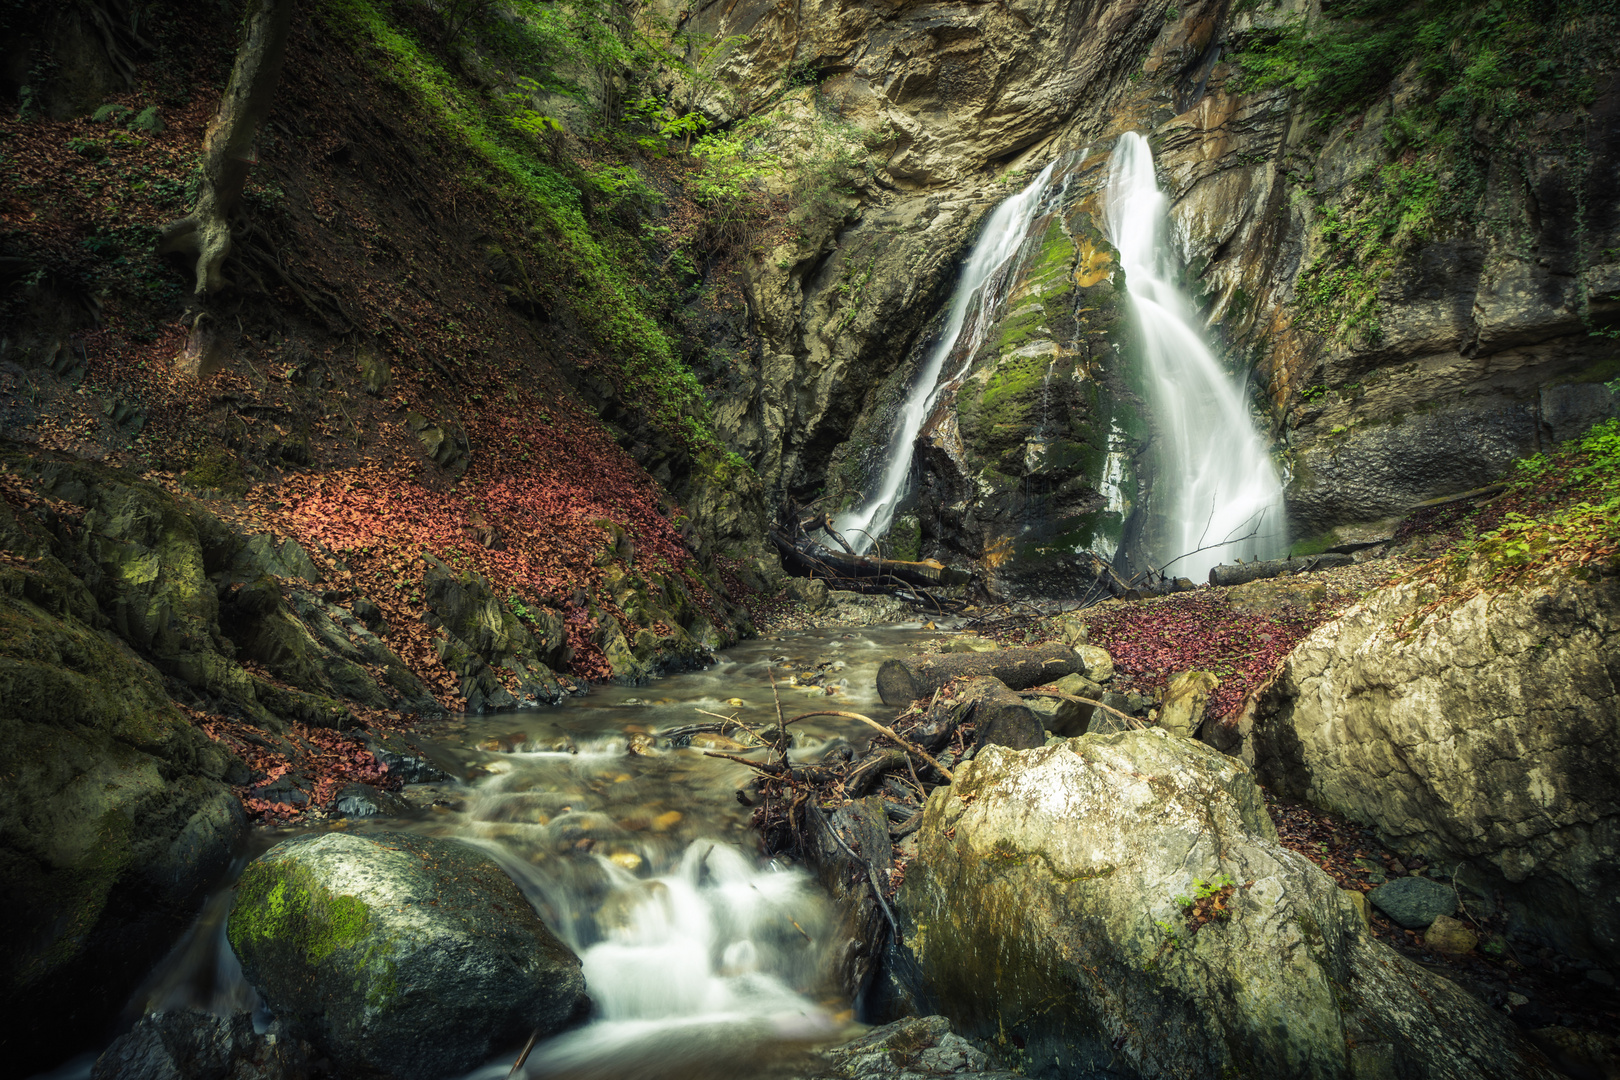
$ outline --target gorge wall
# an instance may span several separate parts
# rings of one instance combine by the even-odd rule
[[[849,138],[846,196],[783,242],[758,244],[744,274],[760,340],[720,412],[722,428],[772,490],[849,505],[871,489],[898,401],[927,345],[976,221],[1055,157],[1066,163],[961,387],[944,397],[924,431],[914,492],[889,542],[899,552],[988,559],[1011,587],[1053,594],[1087,581],[1092,563],[1152,537],[1151,469],[1138,469],[1153,435],[1133,382],[1129,321],[1118,318],[1119,278],[1096,212],[1103,163],[1120,131],[1149,133],[1192,291],[1234,376],[1248,381],[1255,416],[1287,474],[1288,525],[1297,549],[1314,551],[1388,534],[1389,519],[1418,502],[1488,483],[1512,460],[1612,413],[1620,271],[1620,93],[1613,44],[1590,33],[1608,17],[1595,7],[1568,4],[1546,13],[1540,37],[1525,27],[1529,9],[1469,21],[1442,7],[1285,3],[913,5],[707,3],[680,17],[707,35],[743,35],[721,70],[724,91],[694,91],[692,100],[722,117],[772,116],[771,129],[833,127]],[[807,138],[760,136],[805,170],[818,160]],[[1431,24],[1456,31],[1450,49],[1408,41]],[[1344,69],[1308,57],[1361,49]]]

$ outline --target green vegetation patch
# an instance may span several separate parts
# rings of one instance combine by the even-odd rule
[[[1614,69],[1620,37],[1620,7],[1611,0],[1417,0],[1349,0],[1319,19],[1300,18],[1280,30],[1257,32],[1235,56],[1240,91],[1282,87],[1297,91],[1324,129],[1352,119],[1387,94],[1398,75],[1415,76],[1417,93],[1392,99],[1382,129],[1385,159],[1332,199],[1317,199],[1324,251],[1301,276],[1297,312],[1305,326],[1336,339],[1375,343],[1382,337],[1377,290],[1407,253],[1447,229],[1475,221],[1480,211],[1491,157],[1518,159],[1526,142],[1545,141],[1544,116],[1584,109],[1595,101],[1603,73]],[[1572,188],[1584,192],[1589,179],[1580,123],[1554,134],[1580,172]],[[1584,237],[1586,207],[1581,199],[1573,229]],[[1313,177],[1291,177],[1308,191]],[[1595,253],[1581,250],[1580,259],[1590,262]]]
[[[577,182],[559,165],[544,159],[543,139],[557,124],[518,100],[495,106],[464,88],[407,30],[395,25],[373,0],[330,0],[324,11],[337,31],[373,48],[392,79],[409,92],[445,134],[469,153],[472,182],[518,201],[529,212],[536,232],[531,250],[547,271],[546,278],[577,314],[585,331],[610,356],[621,378],[621,397],[642,407],[659,429],[696,451],[717,446],[701,387],[647,307],[649,292],[593,232],[585,216],[582,186],[623,185],[624,175],[601,172]]]
[[[227,933],[233,947],[240,955],[266,942],[294,942],[312,963],[319,963],[341,949],[352,949],[366,940],[371,922],[365,904],[354,896],[333,894],[315,879],[307,868],[288,861],[260,859],[249,865],[239,883]]]

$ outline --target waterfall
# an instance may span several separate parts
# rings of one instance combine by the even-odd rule
[[[1195,321],[1191,305],[1174,285],[1175,258],[1166,237],[1166,199],[1157,187],[1151,150],[1140,134],[1122,135],[1111,160],[1107,200],[1107,227],[1119,254],[1142,342],[1148,400],[1164,442],[1153,498],[1166,522],[1158,562],[1171,561],[1165,573],[1199,579],[1218,563],[1260,557],[1282,549],[1286,541],[1279,474],[1251,420],[1241,390],[1218,364]]]
[[[1025,238],[1054,172],[1055,160],[1025,189],[1001,203],[987,219],[953,295],[946,324],[934,348],[929,353],[910,390],[892,438],[877,493],[860,508],[837,517],[837,527],[861,553],[865,552],[888,530],[910,474],[917,436],[942,391],[964,375],[978,345],[993,319],[993,310],[1003,297],[1009,269]],[[939,378],[946,362],[957,350],[965,327],[972,327],[960,368],[948,380]]]

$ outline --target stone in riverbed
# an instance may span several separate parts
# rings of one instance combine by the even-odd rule
[[[1220,681],[1214,674],[1206,671],[1186,671],[1172,675],[1168,683],[1158,722],[1159,726],[1174,734],[1189,738],[1194,736],[1203,721],[1211,693],[1220,686]]]
[[[1408,929],[1421,930],[1427,928],[1437,917],[1454,915],[1458,899],[1453,888],[1430,879],[1416,876],[1408,876],[1394,879],[1368,893],[1369,902],[1399,926]]]
[[[1044,1076],[1077,1078],[1114,1072],[1147,1077],[1232,1075],[1343,1078],[1383,1076],[1552,1077],[1553,1072],[1510,1024],[1463,991],[1371,939],[1353,901],[1321,870],[1280,843],[1258,787],[1245,767],[1196,742],[1151,729],[1107,736],[1085,736],[1018,753],[990,746],[956,769],[955,782],[932,793],[895,909],[905,944],[899,953],[918,964],[920,992],[965,1035],[1018,1040]],[[1195,920],[1189,897],[1221,895],[1222,903]]]
[[[285,841],[248,866],[238,886],[227,934],[247,976],[276,1016],[292,1025],[337,1064],[342,1075],[366,1073],[402,1080],[433,1080],[474,1068],[508,1043],[520,1043],[534,1029],[546,1034],[566,1023],[585,995],[579,959],[548,931],[515,885],[488,856],[465,844],[394,832],[361,836],[330,833]]]
[[[1435,951],[1449,955],[1463,955],[1473,950],[1479,943],[1479,937],[1460,921],[1448,916],[1438,916],[1424,933],[1424,945]]]
[[[1110,654],[1104,649],[1098,646],[1083,644],[1075,647],[1075,651],[1084,664],[1084,676],[1097,683],[1104,683],[1113,679],[1114,667]]]
[[[298,1080],[309,1075],[309,1046],[279,1030],[279,1021],[266,1034],[258,1035],[248,1012],[225,1017],[194,1010],[147,1014],[130,1031],[117,1038],[97,1060],[90,1073],[92,1080],[201,1080],[227,1077],[231,1080]]]
[[[819,1052],[826,1067],[816,1070],[816,1080],[877,1080],[889,1078],[908,1080],[939,1076],[978,1077],[984,1080],[1014,1080],[1020,1074],[995,1070],[988,1056],[967,1040],[951,1031],[949,1023],[943,1016],[909,1017],[873,1030],[847,1043]]]

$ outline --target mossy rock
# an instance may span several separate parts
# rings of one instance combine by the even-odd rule
[[[0,778],[0,901],[10,928],[0,960],[0,1005],[9,1017],[0,1050],[24,1075],[50,1063],[39,1056],[52,1048],[31,1033],[65,1024],[81,1030],[98,1030],[186,925],[209,885],[221,875],[247,826],[240,805],[222,779],[233,760],[173,708],[158,673],[123,645],[86,622],[85,588],[54,560],[45,556],[35,565],[9,565],[0,576]]]
[[[432,1080],[465,1072],[537,1030],[544,1037],[566,1023],[583,999],[585,987],[578,958],[549,931],[515,885],[487,855],[460,842],[392,832],[365,836],[331,833],[283,842],[249,865],[238,884],[227,936],[250,981],[277,1017],[293,1023],[347,1075],[380,1075],[403,1080]]]

